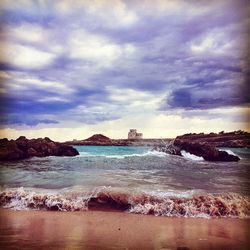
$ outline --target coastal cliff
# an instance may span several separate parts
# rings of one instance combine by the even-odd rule
[[[36,139],[30,139],[30,140],[23,136],[21,136],[16,140],[0,139],[0,161],[17,160],[24,159],[36,156],[36,157],[57,156],[75,156],[79,154],[77,150],[71,146],[63,143],[55,142],[46,137],[44,139],[40,138]]]

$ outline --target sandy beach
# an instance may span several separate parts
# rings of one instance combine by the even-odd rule
[[[148,215],[140,215],[117,212],[98,211],[76,212],[29,211],[16,211],[1,209],[0,238],[1,249],[249,249],[250,242],[249,237],[250,219],[225,219],[177,218],[159,217]]]

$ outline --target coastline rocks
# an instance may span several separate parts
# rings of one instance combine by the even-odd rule
[[[25,156],[24,152],[20,149],[18,147],[15,141],[13,140],[8,141],[7,139],[1,139],[0,142],[0,160],[13,160],[24,159],[25,157]]]
[[[79,155],[78,151],[70,145],[66,145],[62,143],[55,142],[46,137],[44,139],[40,138],[36,139],[32,139],[30,140],[23,136],[21,136],[16,140],[9,140],[5,138],[0,140],[0,160],[4,161],[9,160],[19,160],[28,158],[36,156],[36,157],[57,156],[74,156]]]
[[[204,142],[208,143],[217,147],[236,147],[240,148],[245,147],[250,148],[250,133],[239,130],[237,131],[229,132],[225,133],[227,132],[214,133],[207,134],[201,133],[197,134],[193,133],[181,135],[182,136],[177,136],[176,139],[183,140],[191,142]]]
[[[228,161],[226,162],[233,161],[238,161],[241,159],[237,156],[229,154],[225,151],[222,151],[216,148],[216,147],[205,142],[193,142],[178,140],[174,140],[174,145],[182,149],[183,150],[200,157],[204,157],[204,160],[211,161]]]
[[[225,151],[222,151],[216,148],[216,147],[205,142],[191,142],[186,140],[182,140],[176,139],[172,141],[167,145],[155,148],[155,151],[156,150],[167,153],[169,154],[182,156],[181,151],[183,150],[191,154],[204,158],[204,160],[211,161],[224,161],[228,162],[233,161],[237,162],[241,159],[237,156],[229,154]]]

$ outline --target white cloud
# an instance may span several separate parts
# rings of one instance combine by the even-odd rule
[[[40,102],[44,103],[51,102],[60,102],[67,103],[71,102],[67,99],[62,97],[56,96],[52,96],[54,97],[43,97],[38,99],[37,101]]]
[[[155,1],[149,0],[133,0],[133,4],[136,8],[138,13],[142,12],[148,14],[146,15],[156,16],[176,14],[184,16],[196,16],[204,14],[208,12],[213,8],[214,8],[219,5],[217,4],[207,4],[203,1],[191,1],[193,2],[182,0],[153,0]]]
[[[206,53],[217,54],[225,54],[232,50],[232,49],[236,44],[234,40],[228,38],[231,37],[226,33],[226,29],[215,29],[201,37],[191,42],[190,47],[191,51],[196,54]]]
[[[37,69],[42,68],[47,65],[53,62],[56,57],[66,52],[66,49],[64,45],[61,40],[61,33],[54,27],[46,28],[41,25],[33,23],[23,22],[18,24],[6,24],[0,33],[0,38],[2,41],[0,44],[1,57],[1,61],[6,62],[9,64],[26,69]]]
[[[14,1],[10,0],[1,0],[0,5],[1,8],[6,9],[17,9],[21,8],[20,9],[24,7],[27,8],[31,7],[34,3],[32,0],[18,0]]]
[[[133,112],[135,111],[130,108],[134,107],[137,113],[138,108],[141,111],[145,109],[148,109],[152,110],[157,109],[160,100],[164,97],[165,93],[163,94],[158,94],[158,95],[147,92],[132,89],[126,88],[115,88],[111,86],[106,87],[106,89],[109,93],[109,96],[112,101],[117,101],[117,102],[126,104],[127,110],[127,112]]]
[[[34,87],[38,87],[44,89],[45,89],[48,91],[59,93],[70,93],[75,91],[65,84],[59,82],[51,81],[46,81],[33,78],[26,78],[28,79],[22,79],[17,81],[24,87],[30,88]]]
[[[21,25],[15,26],[5,26],[4,31],[4,36],[9,40],[13,40],[13,39],[26,42],[39,43],[45,42],[49,35],[47,31],[43,28],[37,24],[23,23]]]
[[[17,67],[28,69],[38,69],[48,65],[52,63],[55,58],[55,55],[51,53],[39,50],[35,48],[21,45],[12,43],[10,43],[2,44],[4,43],[0,44],[0,53],[1,57],[0,59],[2,62],[10,64]]]
[[[138,21],[138,17],[134,11],[128,8],[124,1],[118,0],[88,0],[83,1],[79,0],[65,0],[63,1],[57,1],[55,4],[55,8],[60,14],[64,15],[68,15],[74,13],[78,11],[85,11],[89,16],[94,17],[100,21],[103,25],[108,26],[112,28],[116,28],[122,26],[128,26],[132,25]]]
[[[45,90],[49,92],[58,94],[58,95],[62,94],[66,95],[67,94],[72,94],[75,90],[70,86],[65,83],[52,80],[43,80],[30,76],[27,74],[14,71],[10,73],[10,78],[6,84],[5,88],[7,88],[14,96],[15,94],[19,95],[21,90],[25,95],[27,89],[28,90],[32,91],[35,89],[40,89]],[[55,97],[42,97],[41,95],[41,99],[46,102],[46,98],[57,98]],[[45,98],[44,100],[42,99]],[[58,98],[57,101],[59,100]]]
[[[9,73],[4,71],[0,71],[0,78],[5,79],[9,79],[10,78],[10,74]]]
[[[82,59],[95,64],[95,66],[108,67],[112,65],[114,61],[121,57],[127,57],[133,54],[135,50],[134,46],[130,44],[120,45],[113,42],[107,38],[103,36],[89,33],[83,30],[78,30],[73,32],[72,33],[69,42],[70,57],[76,59]]]

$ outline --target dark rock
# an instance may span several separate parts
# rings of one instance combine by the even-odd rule
[[[50,138],[46,137],[43,139],[48,142],[53,142]]]
[[[28,149],[27,152],[29,156],[30,157],[39,156],[39,154],[35,149],[31,147],[31,148]]]
[[[28,139],[24,136],[20,136],[17,140],[16,138],[16,141],[22,140],[26,140]]]
[[[223,131],[217,134],[215,133],[203,134],[205,133],[193,134],[185,134],[181,136],[177,136],[176,139],[192,141],[193,142],[206,142],[217,147],[246,147],[250,148],[250,133],[244,131],[238,130],[239,131],[227,132],[223,132]]]
[[[4,139],[0,139],[0,145],[4,144],[8,142],[8,139],[6,138],[2,138]]]
[[[23,151],[19,149],[15,141],[12,140],[7,142],[1,143],[0,148],[0,160],[13,160],[24,159],[25,157],[25,153]]]
[[[27,152],[28,146],[28,142],[29,140],[24,136],[20,136],[16,141],[16,143],[19,149],[23,151],[25,153]]]
[[[156,150],[170,154],[174,155],[178,155],[181,156],[181,151],[183,150],[197,156],[202,157],[205,159],[203,160],[212,161],[238,161],[241,159],[237,156],[229,154],[225,151],[218,150],[216,147],[205,142],[194,142],[186,140],[175,139],[170,142],[170,143],[163,146],[153,148]]]
[[[184,140],[174,140],[174,145],[182,150],[183,150],[190,153],[204,158],[204,160],[211,161],[238,161],[241,159],[237,156],[228,154],[226,151],[221,151],[216,148],[216,147],[205,142],[192,142]]]
[[[79,154],[77,150],[71,146],[62,144],[58,147],[58,154],[56,155],[61,156],[74,156]]]
[[[33,139],[30,140],[23,136],[20,136],[15,142],[14,140],[2,139],[0,141],[0,160],[4,161],[5,160],[16,160],[28,158],[36,156],[36,157],[55,156],[74,156],[79,154],[77,150],[71,146],[56,142],[54,142],[47,137],[43,138]]]

